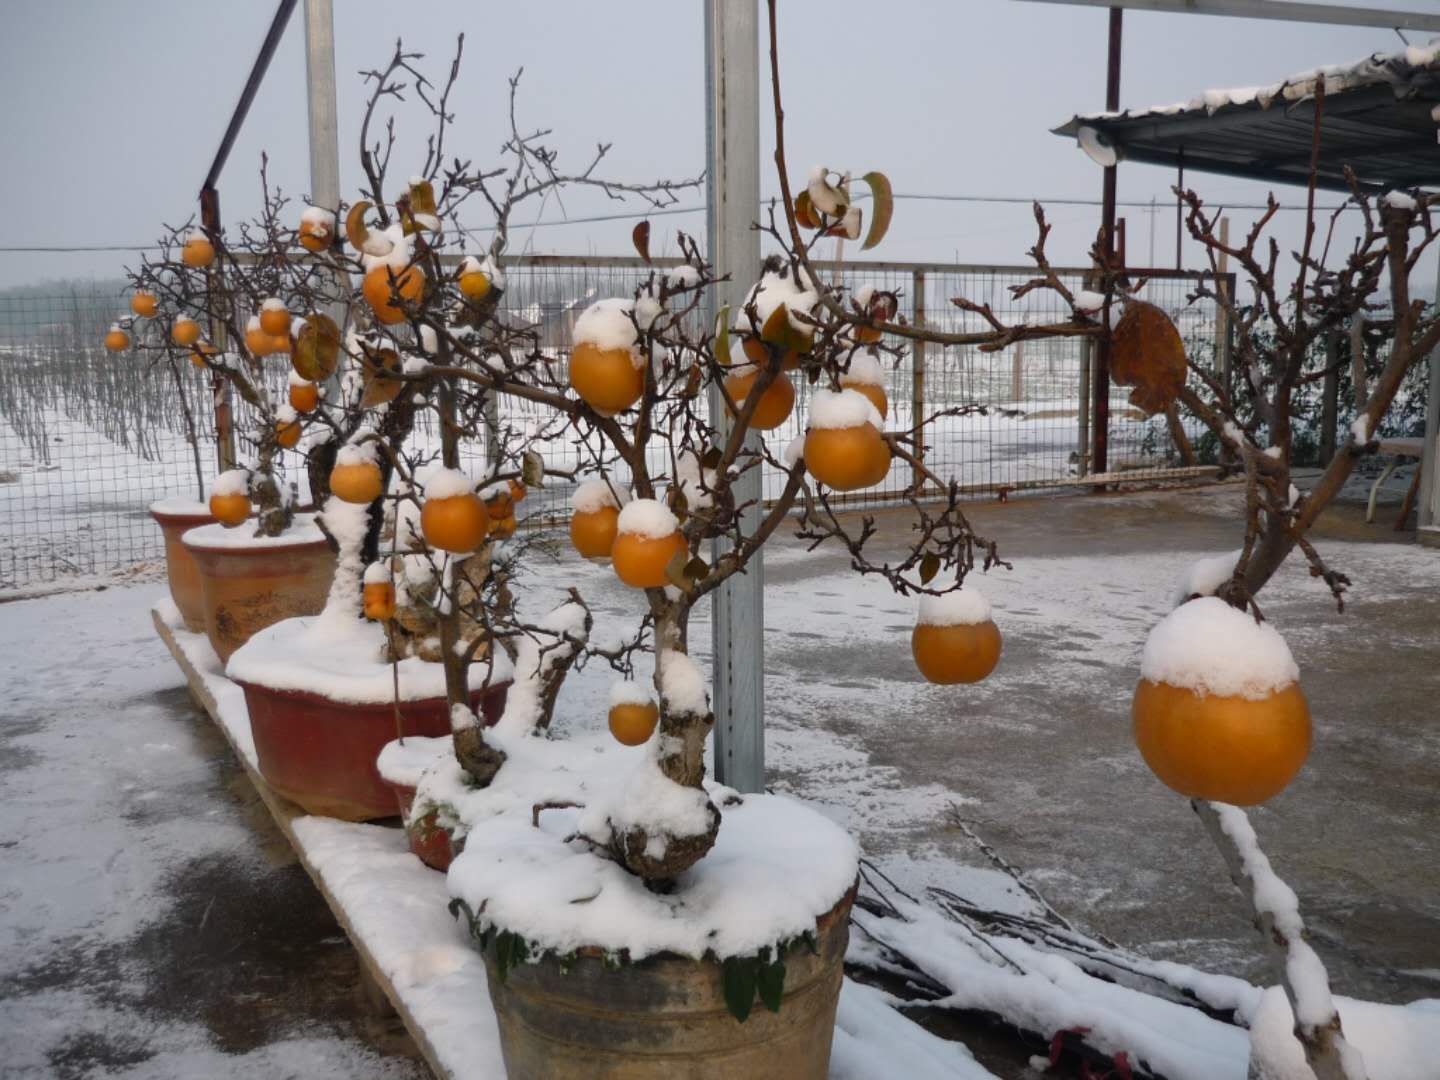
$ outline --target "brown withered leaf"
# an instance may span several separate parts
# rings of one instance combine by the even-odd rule
[[[1146,302],[1131,299],[1113,331],[1109,374],[1118,384],[1135,387],[1128,400],[1148,415],[1163,412],[1173,403],[1185,383],[1187,372],[1186,357],[1182,339],[1173,322],[1161,308]]]
[[[338,365],[341,337],[339,328],[330,317],[322,313],[315,313],[308,316],[296,339],[291,355],[292,366],[301,377],[313,382],[320,382],[330,377],[335,371]]]
[[[927,585],[940,569],[940,557],[933,552],[927,552],[921,560],[919,571],[920,580],[922,585]]]
[[[401,372],[401,360],[394,349],[376,349],[363,345],[362,364],[364,371],[365,384],[360,403],[361,408],[371,408],[394,400],[400,393],[403,383],[399,376]]]
[[[648,220],[643,220],[636,225],[632,232],[632,242],[639,256],[648,264],[651,260],[649,252],[650,224]]]
[[[531,450],[525,452],[522,458],[521,477],[522,481],[527,487],[539,490],[543,488],[545,468],[543,459],[539,453]]]

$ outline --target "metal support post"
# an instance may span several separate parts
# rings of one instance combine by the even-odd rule
[[[337,97],[334,46],[333,0],[305,0],[304,11],[310,166],[310,203],[338,215],[340,200]],[[342,329],[348,325],[348,304],[339,298],[349,295],[350,285],[349,274],[337,269],[332,276],[337,299],[323,309]],[[337,393],[339,384],[337,372],[325,382],[330,393]]]
[[[1100,338],[1094,351],[1092,377],[1092,437],[1091,472],[1104,474],[1108,467],[1108,446],[1110,341],[1108,335]],[[1119,7],[1110,7],[1109,18],[1106,105],[1108,111],[1117,111],[1119,107],[1123,13]],[[1116,165],[1105,168],[1102,195],[1102,220],[1103,250],[1112,258],[1116,250]],[[1105,327],[1111,326],[1111,304],[1107,302],[1103,315]],[[1097,492],[1103,489],[1098,484],[1093,490]]]
[[[730,274],[732,281],[715,289],[714,304],[738,312],[760,268],[759,234],[751,228],[759,219],[759,18],[757,0],[705,0],[707,143],[708,256],[718,275]],[[746,793],[764,789],[763,584],[762,553],[756,552],[744,573],[733,576],[712,594],[714,748],[716,779]],[[736,504],[751,504],[741,519],[745,532],[755,531],[761,517],[762,469],[755,466],[733,484]],[[708,402],[713,423],[724,433],[728,422],[719,392],[712,388]],[[731,545],[720,539],[713,541],[712,558],[719,558]],[[750,435],[758,449],[759,436]]]
[[[1421,469],[1422,473],[1418,518],[1422,539],[1440,546],[1440,537],[1430,531],[1440,529],[1440,346],[1429,354],[1429,384],[1424,444]],[[1437,277],[1435,304],[1440,308],[1440,277]]]
[[[914,340],[912,344],[911,428],[915,430],[925,417],[927,348],[927,343],[922,340]],[[926,276],[924,270],[915,270],[912,275],[912,323],[917,328],[923,328],[926,320]],[[925,489],[925,477],[918,465],[912,465],[912,483],[917,493]],[[926,451],[923,441],[918,441],[915,449],[917,459],[923,460]],[[924,434],[923,429],[918,429],[916,439],[923,440]]]

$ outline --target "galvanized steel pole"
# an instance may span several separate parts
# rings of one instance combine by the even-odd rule
[[[1108,335],[1099,339],[1094,350],[1091,376],[1092,382],[1092,448],[1090,472],[1103,474],[1108,471],[1108,439],[1111,341]],[[1111,7],[1109,14],[1106,92],[1106,110],[1112,112],[1119,110],[1123,13],[1118,7]],[[1102,231],[1103,250],[1110,258],[1116,254],[1116,165],[1110,165],[1104,169],[1102,195]],[[1112,326],[1111,302],[1106,302],[1104,317],[1106,327]],[[1092,489],[1096,494],[1103,490],[1102,485]]]
[[[1419,495],[1418,520],[1421,541],[1432,546],[1440,547],[1440,346],[1428,356],[1429,372],[1429,384],[1424,443],[1422,453],[1422,486]],[[1440,307],[1440,272],[1437,272],[1435,303]]]
[[[337,98],[334,46],[333,0],[305,0],[305,34],[310,166],[310,205],[328,210],[338,215],[340,195]],[[323,310],[342,328],[347,326],[348,305],[337,299],[334,303],[325,305]],[[341,270],[334,270],[336,296],[348,295],[350,283],[348,274]],[[327,392],[338,392],[339,378],[337,371],[326,382]]]
[[[311,201],[312,205],[335,211],[338,207],[340,194],[333,14],[332,0],[305,0],[305,30]]]
[[[726,304],[737,313],[760,268],[759,235],[751,226],[759,220],[759,17],[757,0],[705,0],[707,139],[708,256],[719,275],[730,274],[732,281],[716,288],[713,311]],[[743,574],[735,575],[712,594],[714,756],[717,779],[745,793],[764,789],[763,654],[763,560],[757,551]],[[762,494],[761,469],[753,468],[733,486],[736,504],[751,503],[742,520],[747,533],[758,526]],[[726,429],[725,410],[718,391],[712,389],[708,406],[718,428]],[[711,554],[718,557],[730,546],[725,540],[715,540]],[[749,435],[758,446],[758,434]]]

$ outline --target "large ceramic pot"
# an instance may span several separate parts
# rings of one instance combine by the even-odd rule
[[[787,952],[784,994],[779,1012],[773,1013],[757,1002],[743,1024],[726,1011],[719,962],[663,954],[616,968],[607,967],[604,957],[581,955],[567,960],[564,970],[556,957],[515,965],[500,978],[493,945],[484,952],[489,985],[499,1027],[508,1080],[594,1080],[601,1077],[629,1080],[732,1080],[737,1077],[783,1077],[787,1080],[824,1080],[827,1075],[854,889],[816,923],[816,952],[804,947]]]
[[[299,520],[281,537],[252,537],[248,525],[232,530],[216,524],[193,529],[183,535],[183,544],[195,560],[200,576],[205,631],[222,664],[257,631],[287,618],[317,614],[323,609],[334,573],[335,557],[325,537],[309,519]]]
[[[241,678],[236,679],[244,690],[261,775],[274,790],[309,812],[355,822],[395,816],[396,794],[378,772],[376,761],[381,750],[398,735],[440,737],[451,732],[450,710],[445,696],[400,702],[397,731],[396,705],[389,701],[361,704],[337,701],[314,691],[269,688]],[[510,679],[471,690],[471,709],[492,725],[503,711]]]
[[[410,850],[426,865],[444,872],[463,848],[463,838],[456,840],[447,829],[440,825],[438,812],[432,811],[411,820],[411,813],[418,787],[428,769],[454,755],[453,740],[448,736],[441,738],[411,738],[390,741],[377,756],[377,770],[394,794],[395,803],[405,827]]]
[[[463,838],[457,841],[450,832],[439,824],[437,812],[432,811],[411,821],[410,813],[416,793],[416,787],[387,781],[394,795],[395,803],[405,827],[409,849],[428,867],[445,872],[463,848]]]
[[[168,583],[171,596],[183,619],[186,629],[196,633],[205,632],[205,619],[200,572],[191,553],[180,541],[184,533],[197,527],[213,523],[215,519],[205,503],[180,499],[167,499],[151,504],[148,511],[160,527],[164,538]]]

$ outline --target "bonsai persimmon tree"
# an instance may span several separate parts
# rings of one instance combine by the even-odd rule
[[[132,275],[131,319],[111,330],[106,342],[169,362],[176,373],[188,363],[208,374],[215,398],[224,402],[217,422],[238,432],[244,463],[219,476],[212,488],[211,511],[225,525],[238,528],[254,514],[256,536],[279,536],[293,523],[298,479],[284,476],[283,451],[298,449],[305,436],[303,467],[311,470],[311,494],[322,497],[336,440],[355,419],[323,384],[337,374],[341,329],[326,312],[345,300],[343,279],[335,277],[329,258],[292,258],[298,233],[288,222],[290,200],[269,185],[261,163],[262,214],[232,230],[206,230],[190,226],[169,229],[159,240],[159,258],[147,258]],[[308,207],[302,218],[313,232],[330,212]],[[243,421],[235,425],[232,398],[238,398]]]

